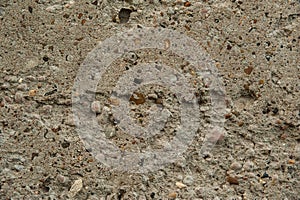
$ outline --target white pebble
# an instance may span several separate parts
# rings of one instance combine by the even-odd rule
[[[189,176],[187,176],[183,179],[183,183],[189,186],[193,184],[194,180],[193,177],[188,175]]]
[[[186,186],[186,185],[180,182],[176,182],[176,186],[180,189],[187,187]]]
[[[4,82],[1,86],[1,89],[7,89],[11,86],[10,85],[7,81],[5,84]]]
[[[17,86],[17,89],[22,91],[26,91],[28,89],[27,84],[23,83],[25,84],[21,84]]]
[[[101,105],[100,101],[94,101],[93,103],[92,101],[91,108],[92,112],[96,113],[97,114],[101,113]]]
[[[242,168],[242,165],[238,162],[234,161],[236,162],[234,162],[230,165],[230,169],[234,170],[238,170]]]
[[[254,164],[252,161],[247,161],[244,165],[244,167],[243,165],[244,170],[248,171],[252,171],[253,170],[255,165]]]
[[[79,180],[75,180],[69,191],[69,195],[71,198],[75,197],[78,192],[82,189],[83,185],[82,179],[77,179]]]
[[[24,101],[23,94],[22,92],[16,92],[15,97],[16,104],[17,103],[22,103]]]
[[[61,5],[52,5],[54,6],[50,6],[46,8],[46,11],[51,12],[55,12],[56,10],[60,10],[64,7]]]

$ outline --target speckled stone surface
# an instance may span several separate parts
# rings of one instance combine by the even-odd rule
[[[300,23],[300,2],[295,0],[281,1],[232,1],[138,0],[113,1],[109,0],[53,0],[17,1],[1,0],[0,5],[0,172],[0,199],[216,199],[285,199],[294,200],[299,198],[300,184]],[[204,157],[198,154],[205,134],[201,130],[185,153],[178,157],[177,161],[160,170],[144,174],[136,174],[114,171],[96,160],[80,139],[76,131],[72,115],[72,89],[77,72],[88,53],[95,48],[98,43],[116,34],[137,27],[161,27],[178,31],[195,40],[215,62],[227,93],[227,110],[225,127],[226,133],[209,154]],[[132,66],[136,62],[145,60],[158,59],[171,65],[185,62],[165,52],[161,53],[154,51],[135,51],[136,57],[117,61],[111,65],[113,69],[101,83],[100,93],[115,83],[115,78],[123,72],[118,66]],[[122,148],[134,150],[133,142],[111,131],[107,135]],[[98,114],[99,121],[109,123],[109,116]],[[107,101],[107,92],[96,96],[98,101]],[[168,98],[168,91],[162,89],[161,98]],[[94,103],[93,111],[98,112],[100,104]],[[203,104],[200,109],[205,113],[207,105]],[[153,92],[149,87],[139,92]],[[156,99],[160,97],[152,93],[150,97]]]

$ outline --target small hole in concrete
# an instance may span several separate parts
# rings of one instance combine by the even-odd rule
[[[129,21],[130,15],[132,11],[132,10],[126,8],[122,8],[119,12],[119,16],[118,14],[120,21],[120,23],[127,23]]]

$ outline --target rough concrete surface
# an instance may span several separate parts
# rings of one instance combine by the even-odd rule
[[[276,0],[272,1],[216,0],[187,1],[183,0],[51,0],[0,0],[0,199],[215,199],[282,199],[295,200],[300,198],[300,20],[300,0]],[[72,113],[72,90],[75,78],[81,65],[86,57],[102,40],[135,27],[159,27],[181,32],[198,42],[202,49],[214,60],[226,92],[226,109],[224,130],[227,132],[215,139],[217,143],[211,151],[204,155],[199,152],[206,133],[203,127],[208,126],[210,104],[206,97],[205,91],[200,77],[191,76],[203,97],[200,103],[200,120],[202,124],[189,147],[174,163],[170,163],[160,170],[139,174],[114,170],[100,162],[93,155],[91,149],[86,148],[76,131]],[[100,123],[107,125],[104,131],[107,137],[124,151],[136,151],[163,146],[165,141],[171,139],[178,119],[178,102],[169,89],[157,86],[140,88],[130,99],[131,116],[134,122],[143,126],[149,119],[145,112],[154,104],[169,108],[173,114],[159,141],[145,140],[128,136],[118,129],[109,112],[111,107],[110,90],[126,70],[144,61],[158,60],[171,66],[188,66],[184,59],[177,57],[167,51],[149,50],[134,51],[114,62],[97,87],[96,100],[90,109],[95,112]]]

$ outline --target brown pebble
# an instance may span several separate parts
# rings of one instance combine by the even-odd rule
[[[244,125],[244,123],[245,122],[241,121],[239,122],[238,123],[239,128],[240,127]]]
[[[6,103],[12,103],[13,101],[9,96],[5,96],[4,99]]]
[[[295,164],[295,160],[291,159],[288,161],[288,164]]]
[[[168,50],[170,47],[170,42],[171,44],[170,40],[167,39],[163,42],[165,42],[165,50]]]
[[[143,104],[145,102],[145,98],[143,94],[141,93],[135,93],[130,97],[130,101],[136,102],[134,103],[138,105],[140,104]]]
[[[254,68],[250,66],[248,68],[244,69],[244,72],[249,75],[250,75]]]
[[[188,1],[184,3],[185,8],[186,7],[190,7],[191,5],[192,4]]]
[[[5,100],[3,99],[1,99],[0,103],[0,107],[4,107],[5,105]]]
[[[114,98],[110,98],[109,100],[110,104],[114,105],[115,106],[119,106],[120,102],[119,100]]]
[[[230,184],[237,185],[239,184],[239,182],[237,178],[232,176],[227,176],[226,181],[230,183]]]
[[[168,198],[175,199],[177,197],[177,193],[173,192],[171,192],[170,194],[169,192]]]
[[[264,84],[264,80],[259,80],[259,84],[261,85]]]
[[[163,104],[163,100],[160,98],[159,98],[155,100],[155,103],[158,104]]]
[[[244,84],[244,89],[248,91],[250,90],[250,85],[248,84]]]
[[[284,140],[289,136],[285,133],[284,133],[279,137],[283,140]]]
[[[228,119],[232,117],[232,114],[231,113],[227,113],[226,115],[225,113],[225,119]]]
[[[36,95],[37,91],[38,90],[30,90],[28,93],[29,96],[32,97]]]

